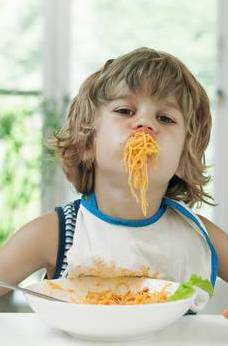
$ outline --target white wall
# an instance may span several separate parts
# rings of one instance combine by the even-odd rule
[[[228,23],[227,19],[228,7],[228,1],[224,0],[218,0],[218,25],[217,48],[217,105],[216,118],[214,119],[215,129],[215,183],[215,198],[218,205],[215,209],[215,214],[214,221],[228,233],[228,207],[227,203],[228,197],[228,148],[228,102],[227,98],[228,94]]]
[[[69,79],[70,69],[69,65],[70,57],[70,39],[71,27],[70,22],[71,0],[46,0],[44,3],[44,30],[43,53],[43,95],[47,101],[54,101],[60,110],[62,107],[63,98],[67,95],[69,95]],[[67,201],[71,188],[64,175],[60,166],[56,167],[53,166],[53,172],[49,166],[47,157],[45,156],[42,168],[42,213],[52,210],[56,206]],[[44,120],[43,132],[45,136],[45,118]]]

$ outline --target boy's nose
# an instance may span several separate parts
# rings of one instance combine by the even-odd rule
[[[150,132],[153,132],[153,134],[157,134],[158,130],[156,126],[157,125],[151,122],[149,123],[142,121],[140,121],[135,124],[134,123],[133,129],[136,130],[144,129],[144,128]]]
[[[154,134],[155,136],[155,131],[151,128],[153,127],[147,126],[138,126],[136,130],[136,131],[140,131],[140,130],[144,131],[144,132],[149,134],[153,136]]]

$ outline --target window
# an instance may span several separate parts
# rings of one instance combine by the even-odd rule
[[[0,117],[0,163],[1,167],[0,184],[1,193],[0,202],[4,207],[0,209],[1,224],[0,229],[0,243],[4,242],[12,232],[24,223],[39,214],[40,206],[40,193],[39,189],[40,175],[39,159],[41,152],[41,117],[38,110],[40,101],[40,93],[42,81],[41,46],[43,24],[41,2],[36,0],[26,0],[12,1],[0,0],[1,12],[0,31],[1,35],[0,48],[0,68],[1,72],[0,93],[1,102]]]

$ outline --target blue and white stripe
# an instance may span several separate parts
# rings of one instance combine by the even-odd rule
[[[67,253],[68,251],[71,247],[73,243],[73,239],[75,230],[76,217],[76,213],[75,208],[73,203],[68,203],[70,204],[66,204],[63,208],[63,210],[65,221],[65,237],[64,252],[64,256],[60,271],[60,276],[63,276],[67,266]]]

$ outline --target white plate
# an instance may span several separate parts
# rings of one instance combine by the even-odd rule
[[[153,331],[161,329],[176,321],[187,312],[194,302],[196,294],[187,299],[170,302],[149,304],[137,305],[101,305],[66,303],[50,301],[26,294],[26,297],[33,310],[38,313],[41,319],[50,326],[61,330],[83,339],[109,340],[114,341],[122,339],[130,339],[144,336]],[[63,279],[51,280],[56,283],[68,288],[73,287],[77,289],[78,295],[84,295],[87,291],[98,287],[105,288],[113,287],[113,283],[118,279],[106,279],[106,281],[93,278],[78,278],[73,280]],[[160,290],[169,283],[168,292],[173,293],[178,287],[179,283],[161,280],[132,278],[127,280],[128,283],[132,289],[147,287],[151,290]],[[36,284],[30,285],[29,288],[49,294],[61,298],[67,298],[68,294],[62,290],[44,290],[45,285],[45,281]],[[119,290],[124,289],[124,286],[120,286]]]

